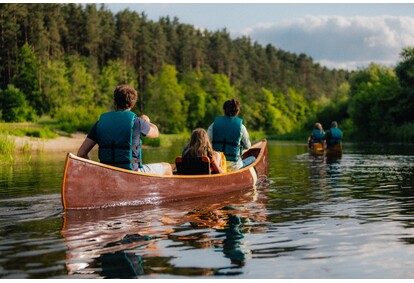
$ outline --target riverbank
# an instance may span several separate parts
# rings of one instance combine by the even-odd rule
[[[57,152],[69,152],[76,153],[79,147],[80,147],[86,136],[86,133],[77,132],[72,134],[69,136],[60,136],[56,138],[49,139],[30,137],[25,136],[23,137],[16,136],[11,138],[15,138],[14,139],[15,150],[23,149],[29,151],[34,151]]]

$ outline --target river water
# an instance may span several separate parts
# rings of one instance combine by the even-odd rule
[[[281,279],[324,278],[343,279],[366,278],[414,278],[414,145],[394,146],[345,144],[343,158],[331,160],[308,155],[305,146],[292,142],[270,141],[269,146],[270,166],[268,180],[249,190],[237,193],[165,204],[77,211],[63,211],[60,196],[65,153],[43,153],[21,156],[11,165],[1,164],[0,173],[0,278],[20,279],[47,278],[85,279],[92,278],[249,278],[276,278]],[[163,160],[171,162],[179,152],[178,148],[164,149],[145,149],[144,154],[148,162]]]

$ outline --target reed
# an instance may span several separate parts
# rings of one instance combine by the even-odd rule
[[[26,122],[24,123],[0,123],[0,131],[3,135],[20,136],[25,136],[41,138],[56,138],[58,135],[52,130],[47,126],[40,125],[33,123]]]
[[[13,155],[15,145],[14,140],[15,139],[9,138],[10,137],[4,135],[0,135],[0,162],[3,163],[10,163],[14,161],[14,153]]]

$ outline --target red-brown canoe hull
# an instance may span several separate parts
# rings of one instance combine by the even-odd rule
[[[326,156],[333,157],[341,157],[342,155],[342,143],[340,143],[333,145],[326,149]]]
[[[68,153],[65,167],[62,188],[62,201],[64,209],[77,209],[94,208],[129,205],[138,205],[165,202],[204,196],[215,195],[251,188],[255,186],[258,180],[268,175],[268,154],[267,141],[263,140],[255,145],[244,154],[256,156],[256,161],[249,166],[237,171],[224,174],[183,176],[179,175],[169,176],[143,173],[126,170],[81,158]]]
[[[313,155],[323,155],[324,153],[325,147],[324,149],[324,144],[322,143],[312,143],[310,148],[309,149],[309,153]]]

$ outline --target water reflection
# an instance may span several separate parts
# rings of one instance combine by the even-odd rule
[[[221,249],[224,256],[230,260],[231,270],[244,265],[245,256],[240,242],[243,237],[243,222],[265,222],[265,213],[257,213],[257,209],[264,210],[264,204],[258,201],[257,191],[253,189],[249,191],[222,195],[219,202],[216,197],[212,198],[201,198],[179,202],[162,204],[155,206],[131,207],[120,207],[105,209],[74,211],[66,211],[63,216],[65,221],[61,231],[68,249],[66,268],[69,275],[83,275],[97,273],[106,278],[134,278],[144,274],[159,274],[194,275],[203,276],[214,274],[240,274],[240,270],[234,272],[222,267],[214,268],[205,266],[215,265],[214,262],[203,262],[201,266],[193,266],[189,268],[179,268],[180,260],[188,261],[183,250],[213,249]],[[252,208],[256,213],[252,214]]]
[[[0,168],[0,278],[8,278],[208,278],[222,276],[229,278],[394,278],[410,278],[414,277],[414,183],[414,147],[382,148],[375,146],[346,145],[340,160],[309,156],[306,147],[291,143],[269,142],[269,182],[262,187],[236,194],[142,207],[121,207],[97,210],[69,211],[63,212],[60,200],[60,189],[64,158],[50,157],[32,158],[29,165],[18,163]],[[146,155],[165,159],[147,151]]]

